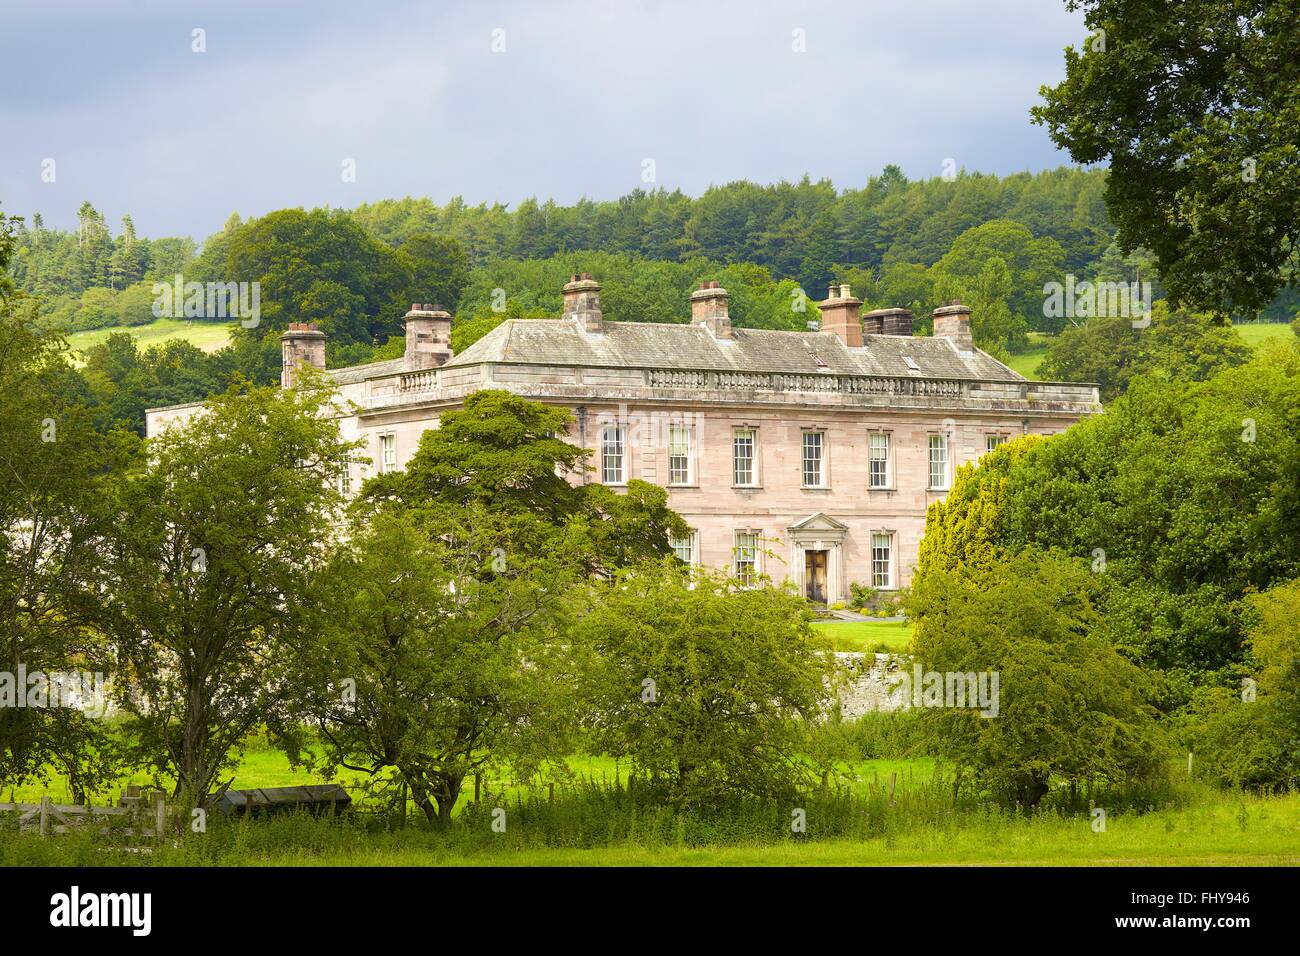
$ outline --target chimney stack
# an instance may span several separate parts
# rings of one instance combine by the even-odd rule
[[[290,323],[288,330],[281,335],[282,351],[282,364],[281,387],[288,389],[296,383],[298,368],[305,363],[323,371],[326,366],[325,351],[327,336],[312,323]]]
[[[415,370],[435,368],[446,363],[453,355],[450,343],[451,315],[439,305],[414,303],[404,317],[405,327],[405,364],[408,369]]]
[[[729,313],[729,293],[716,281],[700,282],[700,288],[691,294],[691,325],[706,327],[715,338],[730,339],[732,335]]]
[[[828,298],[819,304],[821,315],[820,331],[834,333],[846,346],[859,347],[863,344],[863,330],[860,312],[862,301],[852,296],[850,286],[846,284],[838,286],[832,284],[828,291]]]
[[[870,311],[863,318],[863,329],[866,334],[879,334],[905,336],[912,336],[914,315],[910,310],[903,308],[888,308]]]
[[[951,303],[933,310],[933,336],[950,339],[959,351],[970,352],[974,350],[970,321],[972,309],[955,300]]]
[[[563,287],[563,318],[572,317],[576,319],[584,331],[597,333],[603,331],[603,317],[599,299],[600,285],[590,274],[585,272],[571,277],[571,281]]]

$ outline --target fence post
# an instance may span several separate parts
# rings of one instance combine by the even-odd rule
[[[48,795],[43,795],[40,804],[39,827],[39,832],[42,837],[47,836],[49,829],[50,799]]]
[[[166,814],[165,795],[160,791],[154,793],[155,815],[155,839],[160,842],[162,841],[164,832],[166,825]]]
[[[891,772],[889,786],[889,800],[891,804],[894,802],[897,772]]]

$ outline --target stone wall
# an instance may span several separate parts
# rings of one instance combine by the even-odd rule
[[[908,656],[881,653],[869,654],[858,652],[836,652],[837,662],[848,680],[840,687],[839,694],[843,718],[856,718],[867,712],[878,711],[890,712],[905,709],[910,705],[904,683],[899,679],[903,676],[903,669],[911,665]]]

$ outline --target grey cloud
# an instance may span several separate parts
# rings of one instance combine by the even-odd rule
[[[697,194],[714,182],[827,177],[841,187],[860,184],[892,161],[913,176],[937,175],[948,157],[967,169],[1003,173],[1054,166],[1068,160],[1027,117],[1040,85],[1061,77],[1063,47],[1083,39],[1083,24],[1054,0],[879,0],[867,3],[720,2],[376,3],[259,3],[243,0],[182,5],[141,0],[134,3],[6,3],[0,44],[7,94],[0,106],[0,201],[9,213],[42,212],[49,224],[69,227],[83,198],[97,205],[112,222],[129,211],[142,233],[208,235],[234,210],[250,216],[289,205],[343,205],[411,194],[516,203],[526,196],[611,199],[641,185],[642,160],[654,159],[659,185]],[[206,29],[208,52],[190,53],[191,29]],[[41,183],[41,160],[58,162],[58,182]],[[356,160],[357,182],[340,182],[341,162]],[[794,30],[805,31],[807,53],[791,50]],[[506,53],[490,50],[495,29],[504,30]]]

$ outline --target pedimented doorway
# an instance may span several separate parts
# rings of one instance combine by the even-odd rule
[[[788,530],[792,550],[790,566],[797,578],[795,583],[800,593],[812,601],[830,606],[845,599],[843,544],[848,531],[848,526],[823,513],[815,513],[791,525]]]

